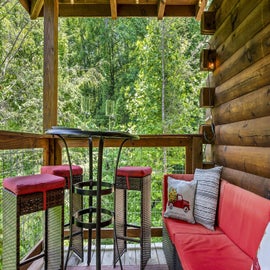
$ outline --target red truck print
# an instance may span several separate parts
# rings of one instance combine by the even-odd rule
[[[183,196],[181,194],[177,194],[175,189],[174,189],[170,191],[168,205],[171,210],[173,207],[182,208],[186,214],[190,209],[190,206],[189,201],[184,200]]]

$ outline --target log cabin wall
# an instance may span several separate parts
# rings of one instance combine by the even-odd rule
[[[211,86],[215,87],[214,106],[211,110],[216,135],[213,150],[214,163],[223,166],[223,178],[237,185],[270,199],[270,0],[214,0],[208,10],[215,11],[216,29],[215,33],[211,38],[211,47],[216,49],[217,57],[216,68],[211,75]]]

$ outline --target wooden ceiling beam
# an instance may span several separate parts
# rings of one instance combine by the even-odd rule
[[[81,4],[75,5],[77,4],[70,5],[60,4],[59,11],[59,16],[62,17],[111,17],[111,5],[99,5],[87,4],[83,5]],[[130,5],[119,4],[118,2],[117,9],[117,17],[157,17],[157,5],[142,5],[138,4]],[[166,5],[166,9],[163,17],[195,17],[195,6],[191,5],[177,6],[172,6]]]
[[[32,0],[31,5],[30,18],[32,19],[36,19],[40,14],[41,10],[44,5],[44,0]]]
[[[59,4],[71,4],[71,1],[72,1],[73,4],[109,4],[110,2],[110,0],[57,0],[59,1]],[[152,5],[157,5],[159,1],[160,0],[118,0],[117,3],[118,4],[130,4],[128,5],[138,4],[139,1],[139,4]],[[182,6],[187,5],[197,5],[198,1],[199,0],[166,0],[166,4],[169,5],[178,5]],[[28,1],[26,0],[20,0],[23,1]]]
[[[158,20],[162,20],[164,15],[166,3],[166,0],[160,0],[159,2],[158,9],[158,13],[157,17],[158,15]]]
[[[112,19],[116,19],[117,17],[117,0],[110,0],[111,15]]]

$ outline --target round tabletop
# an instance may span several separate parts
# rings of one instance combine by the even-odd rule
[[[60,135],[72,137],[99,137],[118,138],[122,138],[139,139],[139,136],[135,135],[133,135],[127,132],[109,131],[104,131],[88,130],[84,130],[77,128],[71,128],[58,126],[54,126],[50,129],[46,130],[45,134],[54,135]]]

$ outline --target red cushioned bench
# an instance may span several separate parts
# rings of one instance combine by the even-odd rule
[[[214,232],[197,223],[193,224],[178,219],[163,217],[163,247],[166,259],[170,269],[199,270],[250,270],[257,253],[258,247],[263,236],[266,227],[270,219],[270,201],[230,183],[225,180],[221,180],[219,195],[216,226]],[[165,175],[163,185],[163,213],[165,212],[168,199],[168,175]],[[193,179],[193,174],[179,174],[175,175],[169,175],[174,178],[189,181]]]

